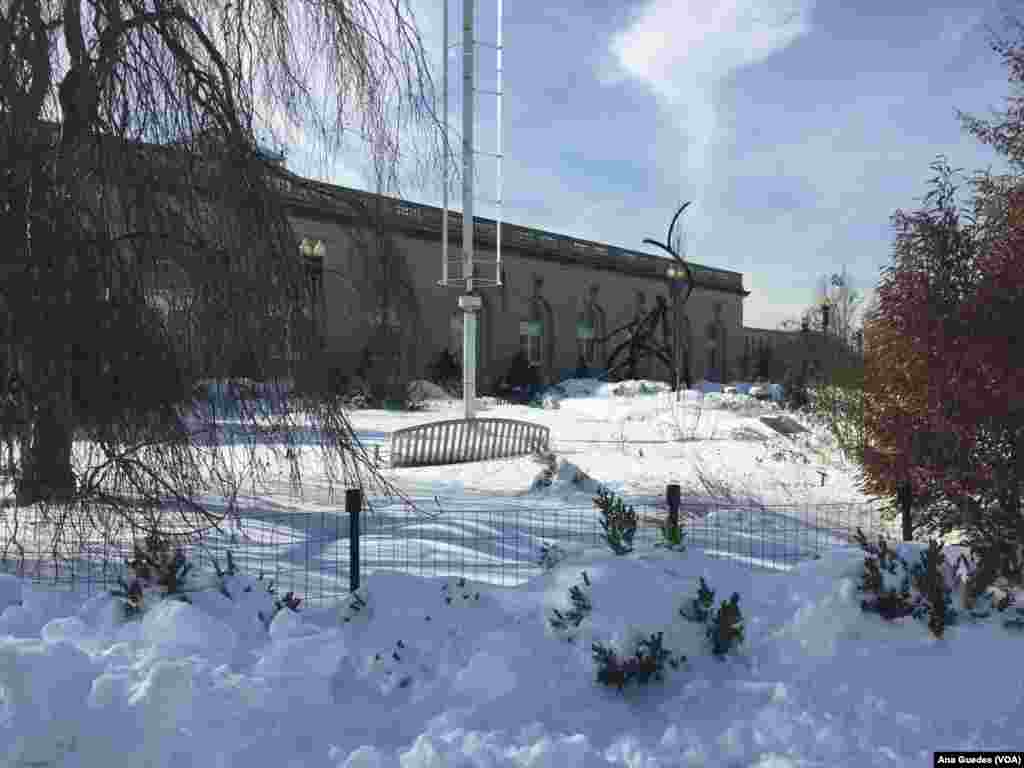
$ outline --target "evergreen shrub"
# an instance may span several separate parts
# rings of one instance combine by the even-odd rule
[[[598,496],[593,499],[601,514],[600,524],[603,530],[603,536],[607,544],[613,553],[617,555],[625,555],[633,551],[633,543],[638,523],[638,517],[633,507],[624,505],[623,501],[602,485],[598,490]]]
[[[684,656],[675,656],[663,646],[663,633],[659,632],[637,641],[633,654],[627,657],[620,658],[613,649],[598,642],[592,643],[592,655],[597,668],[597,681],[605,685],[618,688],[621,692],[629,683],[635,682],[639,685],[645,685],[653,680],[662,681],[666,663],[675,669],[686,660]]]

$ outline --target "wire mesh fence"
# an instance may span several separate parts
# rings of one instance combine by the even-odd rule
[[[356,575],[387,569],[423,576],[462,576],[470,580],[514,587],[540,573],[544,546],[557,545],[569,553],[597,549],[607,550],[596,506],[516,500],[458,498],[444,502],[435,498],[416,507],[374,498],[372,508],[360,503]],[[225,567],[228,551],[241,572],[273,580],[280,592],[293,591],[312,604],[347,595],[353,582],[351,516],[340,503],[284,503],[279,499],[254,498],[240,501],[238,513],[201,537],[183,535],[176,541],[197,571],[213,570],[213,560]],[[835,546],[851,544],[858,527],[870,537],[896,538],[898,531],[869,503],[744,506],[710,503],[680,505],[686,546],[761,569],[786,570]],[[0,571],[59,587],[64,586],[90,594],[115,587],[120,579],[129,579],[126,561],[145,534],[105,528],[94,519],[89,525],[58,520],[34,507],[7,507],[0,510]],[[634,542],[636,553],[649,552],[660,539],[667,508],[660,504],[632,503],[639,522]],[[60,547],[53,547],[54,529],[59,522],[66,526]]]

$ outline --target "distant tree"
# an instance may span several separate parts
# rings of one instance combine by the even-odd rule
[[[821,334],[825,329],[822,305],[827,302],[829,309],[829,321],[828,330],[829,336],[839,340],[842,345],[851,350],[855,348],[855,338],[857,331],[861,330],[864,308],[864,296],[852,286],[852,277],[846,273],[844,268],[843,272],[820,276],[816,282],[815,297],[811,305],[802,311],[798,318],[788,318],[780,323],[780,328],[791,331],[799,330],[806,324],[809,332]]]

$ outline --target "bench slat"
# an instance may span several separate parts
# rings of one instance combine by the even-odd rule
[[[425,424],[396,430],[392,435],[391,460],[392,466],[414,466],[437,465],[501,458],[531,453],[538,447],[548,449],[550,429],[544,426],[507,419],[474,419],[470,423],[465,420],[450,420]]]

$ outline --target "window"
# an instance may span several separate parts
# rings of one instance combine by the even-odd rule
[[[321,311],[324,299],[323,285],[324,260],[326,249],[326,245],[323,240],[304,238],[299,242],[299,249],[302,260],[305,275],[307,296],[315,322],[320,323],[322,315]]]
[[[306,259],[304,264],[306,276],[308,294],[311,302],[316,307],[322,299],[323,295],[323,263],[322,259]]]
[[[595,314],[591,311],[583,313],[577,324],[577,339],[578,355],[588,367],[597,363],[597,342],[596,337],[597,331]]]
[[[535,366],[542,366],[543,324],[540,320],[533,320],[520,322],[520,346],[529,364]]]
[[[592,285],[589,292],[589,297],[583,301],[582,311],[578,313],[576,327],[577,355],[588,368],[602,364],[603,346],[603,338],[606,332],[605,327],[605,312],[596,301],[597,285]]]

